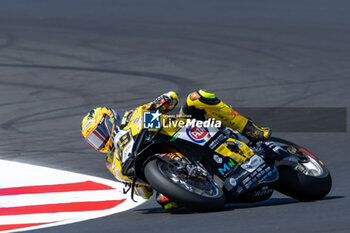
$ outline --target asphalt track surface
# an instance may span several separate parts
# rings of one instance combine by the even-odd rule
[[[196,1],[132,0],[66,1],[13,0],[0,2],[0,159],[19,161],[113,179],[104,166],[104,158],[87,145],[80,134],[80,119],[93,107],[103,105],[122,108],[138,106],[169,90],[176,90],[183,101],[190,91],[201,88],[213,91],[226,102],[238,107],[340,107],[349,108],[350,66],[350,2],[345,0],[273,1],[212,1],[206,0]],[[194,213],[187,211],[165,212],[152,200],[132,210],[102,218],[73,224],[32,231],[37,232],[107,232],[285,232],[349,232],[350,226],[349,194],[350,162],[348,148],[350,137],[348,124],[343,132],[275,132],[274,135],[289,139],[308,148],[326,162],[333,178],[333,188],[326,199],[313,202],[301,203],[276,192],[268,202],[249,205],[239,205],[229,206],[223,211],[212,213]],[[280,119],[287,124],[290,119]],[[320,125],[333,120],[329,118]]]

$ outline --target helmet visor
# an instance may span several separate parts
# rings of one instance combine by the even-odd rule
[[[97,150],[99,151],[100,150],[104,148],[107,142],[110,137],[107,129],[103,120],[95,129],[90,132],[90,133],[86,138],[87,142]]]

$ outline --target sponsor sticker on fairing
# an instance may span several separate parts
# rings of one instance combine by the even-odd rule
[[[227,137],[223,134],[219,134],[219,136],[217,136],[211,143],[210,141],[209,147],[210,149],[214,149],[220,145],[220,143],[221,143],[227,139]]]
[[[189,138],[195,142],[200,144],[204,143],[209,140],[211,136],[210,137],[209,131],[208,129],[204,127],[200,127],[194,126],[194,127],[186,129],[186,132]]]

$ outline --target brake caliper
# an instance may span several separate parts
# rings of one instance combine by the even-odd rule
[[[293,146],[289,145],[287,149],[287,152],[297,157],[298,161],[302,163],[304,163],[309,162],[309,158],[301,151],[297,148]]]

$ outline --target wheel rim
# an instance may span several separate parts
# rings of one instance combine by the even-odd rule
[[[206,180],[202,179],[196,179],[195,177],[191,177],[190,180],[183,171],[177,169],[176,167],[166,163],[158,163],[158,166],[161,172],[166,176],[173,182],[177,184],[187,190],[193,193],[195,193],[201,196],[212,198],[218,197],[220,194],[220,189],[215,182],[211,181],[208,176]]]
[[[323,174],[323,170],[321,166],[319,164],[315,159],[308,155],[305,155],[309,157],[309,162],[305,162],[301,163],[298,164],[295,169],[301,172],[306,175],[311,176],[320,176]]]
[[[287,151],[287,148],[290,146],[294,147],[297,151],[303,153],[303,155],[307,157],[309,159],[306,161],[301,161],[298,159],[299,163],[298,164],[294,169],[304,174],[304,175],[317,177],[318,176],[322,176],[324,172],[324,170],[317,160],[309,155],[309,154],[294,145],[292,145],[276,141],[273,142],[275,143],[282,147],[285,151],[294,156],[298,158],[296,155],[292,154]]]

